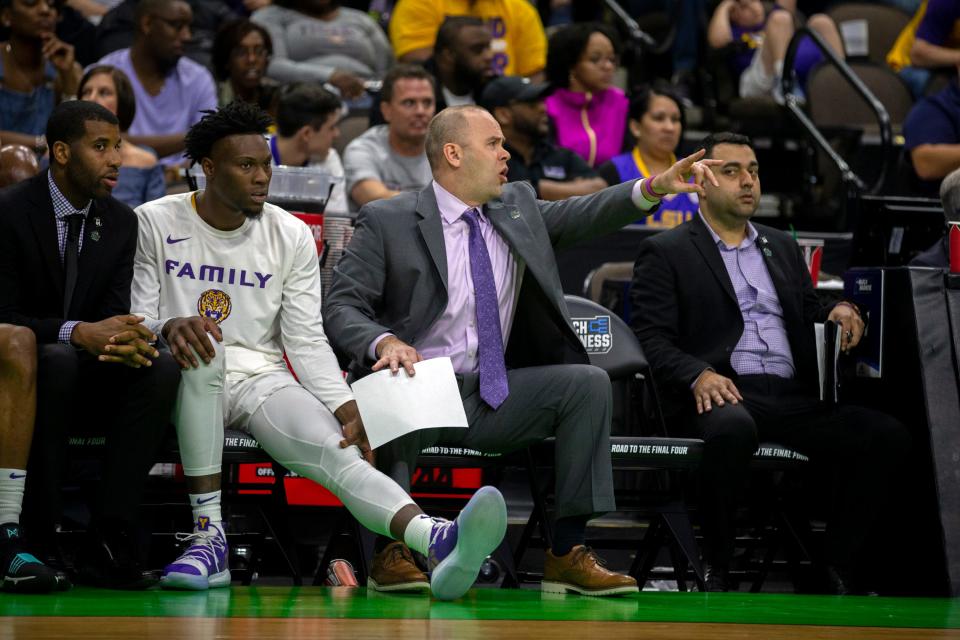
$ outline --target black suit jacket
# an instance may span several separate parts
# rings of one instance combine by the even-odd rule
[[[59,329],[66,320],[94,321],[129,312],[130,290],[137,239],[137,217],[128,206],[111,197],[94,200],[84,226],[84,237],[79,258],[78,277],[67,319],[63,317],[64,271],[60,258],[55,218],[46,170],[34,178],[0,191],[0,322],[26,326],[33,330],[40,344],[57,342]]]
[[[631,292],[634,330],[641,342],[669,411],[674,413],[692,405],[691,385],[707,367],[735,380],[737,376],[730,363],[730,355],[743,334],[744,324],[732,284],[719,250],[706,226],[698,215],[693,220],[643,241],[635,266]],[[825,319],[830,309],[820,304],[798,245],[787,233],[754,222],[759,235],[757,240],[782,307],[785,326],[794,362],[796,377],[812,395],[819,393],[814,324]]]

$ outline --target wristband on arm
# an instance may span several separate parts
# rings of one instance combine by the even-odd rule
[[[652,183],[657,176],[657,173],[647,178],[644,179],[641,184],[641,190],[645,196],[652,200],[660,200],[668,194],[664,193],[660,193],[654,190]]]

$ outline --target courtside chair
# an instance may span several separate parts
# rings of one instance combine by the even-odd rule
[[[262,533],[254,534],[227,532],[232,546],[243,545],[249,539],[252,553],[247,569],[236,572],[244,585],[249,585],[255,577],[268,543],[274,545],[294,584],[298,586],[302,583],[293,531],[289,521],[284,479],[287,471],[267,455],[253,437],[240,431],[225,428],[223,458],[223,504],[228,513],[231,506],[239,500],[246,500],[251,497],[240,493],[238,473],[241,463],[271,463],[274,482],[257,491],[252,502],[263,527]],[[68,441],[69,459],[79,461],[99,458],[105,442],[105,436],[95,433],[71,435]],[[161,446],[155,463],[180,463],[179,449],[172,425],[169,437]],[[185,493],[179,503],[186,509],[187,504]]]
[[[698,466],[703,444],[699,439],[622,435],[609,439],[614,472],[647,472],[653,476],[638,489],[620,489],[617,494],[618,510],[638,512],[649,518],[650,524],[642,540],[589,539],[588,544],[600,548],[636,549],[636,557],[630,571],[642,587],[650,575],[659,552],[664,545],[668,546],[678,587],[685,590],[688,567],[692,567],[696,583],[703,588],[703,574],[694,533],[685,501],[681,476]],[[623,320],[601,305],[580,297],[567,295],[565,299],[573,322],[586,346],[591,364],[606,371],[614,385],[614,394],[628,391],[628,397],[639,398],[638,388],[647,383],[650,375],[648,363],[637,339]],[[519,567],[524,553],[529,546],[551,547],[549,509],[552,487],[539,484],[540,470],[554,467],[554,439],[547,440],[528,450],[528,470],[534,502],[534,508],[515,551],[514,564]],[[631,401],[625,411],[625,423],[635,423],[644,414],[651,413],[659,420],[659,411],[634,406]],[[534,579],[539,576],[521,574],[521,579]],[[662,427],[658,426],[648,431],[662,432]],[[630,433],[641,430],[628,427]]]

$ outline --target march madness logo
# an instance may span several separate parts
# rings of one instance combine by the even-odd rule
[[[612,349],[612,339],[609,315],[591,317],[589,318],[572,318],[573,328],[583,344],[588,354],[606,354]]]

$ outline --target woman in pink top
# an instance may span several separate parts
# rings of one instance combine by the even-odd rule
[[[620,43],[612,29],[599,23],[577,23],[558,31],[550,38],[546,71],[548,79],[555,89],[553,93],[546,101],[546,108],[555,129],[557,144],[578,153],[593,167],[599,166],[619,153],[623,147],[629,102],[622,90],[612,86],[613,75],[619,63]]]

